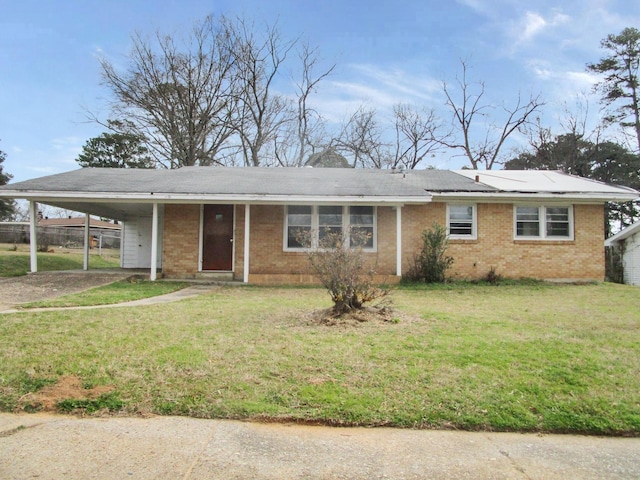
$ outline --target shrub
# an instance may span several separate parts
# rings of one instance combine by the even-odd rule
[[[308,249],[307,255],[313,272],[327,290],[334,304],[332,312],[336,315],[340,315],[363,308],[364,304],[388,295],[388,290],[381,288],[374,284],[374,271],[366,267],[362,247],[366,242],[366,234],[353,228],[349,233],[327,231],[322,235],[317,249]],[[306,232],[306,238],[302,238],[300,243],[307,246],[311,245],[309,232]]]
[[[502,279],[502,275],[498,274],[495,267],[491,267],[489,271],[486,275],[485,277],[485,281],[492,285],[497,285]]]
[[[422,231],[422,239],[423,245],[421,251],[415,255],[413,264],[406,275],[406,278],[411,281],[423,281],[427,283],[444,283],[446,280],[446,273],[454,261],[453,257],[445,255],[448,245],[446,230],[442,225],[434,223],[431,229]]]

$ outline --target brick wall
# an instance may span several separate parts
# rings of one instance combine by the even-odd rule
[[[574,241],[523,241],[513,239],[513,204],[477,204],[478,229],[477,240],[450,240],[448,254],[454,257],[454,263],[449,273],[452,277],[462,279],[482,279],[492,267],[503,277],[569,280],[602,280],[604,276],[604,254],[603,241],[604,205],[574,205]],[[250,242],[250,283],[308,283],[313,281],[305,254],[300,252],[284,252],[283,245],[285,208],[280,205],[253,205],[251,209]],[[194,276],[198,268],[198,244],[200,208],[194,205],[165,205],[163,274],[170,277],[185,278]],[[445,225],[446,219],[446,203],[433,202],[425,205],[409,205],[402,208],[403,239],[402,250],[402,271],[407,272],[415,254],[421,248],[421,233],[435,222]],[[396,280],[396,210],[391,207],[377,207],[377,252],[365,253],[368,262],[383,279]],[[243,279],[244,248],[244,205],[235,208],[236,219],[234,261],[234,279]]]
[[[574,241],[513,240],[513,204],[477,204],[478,229],[477,240],[450,240],[447,254],[455,258],[449,273],[450,277],[462,279],[479,279],[485,277],[492,267],[501,275],[508,278],[531,278],[555,280],[604,280],[604,205],[574,205]],[[444,225],[446,221],[446,204],[434,202],[425,206],[408,206],[403,209],[404,238],[403,243],[403,272],[407,268],[414,252],[419,251],[421,231],[436,222]]]
[[[172,278],[193,278],[198,270],[199,249],[200,205],[181,205],[165,204],[164,210],[163,253],[163,275]]]

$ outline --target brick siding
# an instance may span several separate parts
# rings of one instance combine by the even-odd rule
[[[604,209],[603,205],[573,205],[574,239],[570,241],[535,241],[513,240],[513,204],[477,204],[478,234],[476,240],[450,240],[448,252],[455,259],[449,275],[459,279],[481,279],[493,268],[505,278],[534,278],[556,280],[602,280],[604,276]],[[313,281],[305,254],[300,252],[285,252],[283,247],[285,206],[279,205],[252,205],[251,210],[250,235],[250,269],[249,282],[254,283],[309,283]],[[163,271],[166,277],[183,278],[193,277],[198,270],[198,248],[200,207],[196,205],[165,205]],[[443,226],[446,221],[446,203],[435,202],[425,205],[409,205],[402,208],[402,272],[407,271],[420,248],[422,231],[431,227],[435,221]],[[378,274],[378,278],[396,281],[396,210],[391,207],[377,207],[377,251],[364,254],[368,262]],[[234,278],[242,281],[244,258],[244,206],[240,205],[235,208]]]
[[[198,271],[200,218],[200,205],[183,205],[165,204],[164,209],[163,254],[162,272],[165,277],[174,278],[193,278]]]

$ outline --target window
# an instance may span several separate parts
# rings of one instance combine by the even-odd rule
[[[477,235],[476,230],[476,206],[472,204],[470,205],[447,205],[447,229],[450,238],[460,238],[475,239]]]
[[[286,207],[285,224],[285,250],[297,251],[305,249],[304,242],[308,236],[311,247],[317,248],[319,242],[329,234],[340,234],[344,232],[353,232],[349,239],[349,245],[353,247],[361,245],[365,250],[375,250],[375,230],[376,209],[372,206],[313,206],[291,205]]]
[[[569,207],[546,207],[546,231],[547,237],[570,237],[570,232]]]
[[[351,206],[349,209],[350,235],[350,246],[361,246],[365,249],[373,249],[374,245],[374,207],[370,206]]]
[[[529,239],[554,239],[567,240],[573,238],[572,219],[572,208],[568,206],[515,206],[515,237]]]
[[[516,236],[521,237],[536,237],[540,236],[539,207],[517,207],[516,213],[517,223],[517,229]]]
[[[310,235],[312,227],[312,206],[289,206],[287,213],[287,244],[288,248],[304,248],[303,241]]]
[[[343,228],[343,206],[320,206],[318,209],[318,240],[321,241],[329,235],[335,235],[331,241],[341,235]]]

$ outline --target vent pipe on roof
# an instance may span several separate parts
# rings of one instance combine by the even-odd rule
[[[479,175],[476,175],[475,178],[475,182],[478,183],[479,183],[480,179]]]

